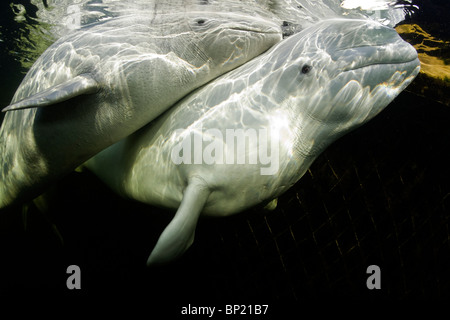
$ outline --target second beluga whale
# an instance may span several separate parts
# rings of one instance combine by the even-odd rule
[[[119,17],[82,28],[58,40],[44,52],[31,68],[17,90],[10,105],[4,109],[6,113],[0,132],[0,208],[37,197],[48,186],[100,151],[132,133],[154,119],[188,93],[220,75],[239,66],[265,51],[282,39],[280,24],[260,17],[230,12],[217,12],[212,8],[202,11],[183,11],[169,13],[143,12]]]
[[[147,261],[148,265],[168,262],[180,256],[193,243],[196,225],[200,215],[223,216],[234,214],[257,204],[276,198],[296,183],[320,153],[336,139],[370,120],[388,105],[418,74],[420,66],[415,49],[400,38],[394,29],[369,20],[332,19],[322,21],[284,40],[262,55],[193,92],[156,120],[132,135],[106,149],[84,164],[117,193],[125,197],[153,205],[176,209],[175,216],[162,233]]]

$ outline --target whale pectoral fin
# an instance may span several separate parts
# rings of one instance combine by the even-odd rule
[[[205,182],[201,179],[195,179],[190,182],[185,190],[181,203],[174,217],[162,233],[159,238],[147,261],[147,266],[166,263],[179,257],[191,246],[194,240],[195,230],[198,219],[211,192]]]
[[[23,109],[31,108],[44,107],[56,104],[73,98],[82,95],[96,93],[100,88],[99,83],[88,74],[83,74],[58,85],[54,86],[30,96],[22,100],[8,106],[2,110],[4,112]]]
[[[266,204],[263,209],[268,211],[272,211],[276,209],[277,207],[278,202],[278,198],[276,198]]]

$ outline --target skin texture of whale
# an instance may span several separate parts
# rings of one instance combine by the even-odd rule
[[[156,14],[134,14],[113,19],[83,28],[58,40],[44,52],[29,71],[13,97],[0,130],[1,177],[0,182],[0,209],[20,201],[29,200],[40,194],[48,185],[70,172],[95,154],[132,133],[154,119],[188,93],[216,77],[235,68],[265,51],[282,39],[281,28],[275,23],[261,18],[235,13],[223,13],[210,11],[191,12]]]
[[[402,40],[394,29],[369,20],[332,19],[323,21],[284,40],[262,55],[193,92],[152,123],[125,139],[106,149],[87,162],[86,166],[120,195],[153,205],[177,209],[175,216],[161,235],[147,262],[150,265],[167,262],[180,256],[193,242],[196,224],[200,215],[225,216],[233,214],[260,203],[276,198],[299,180],[318,155],[336,139],[370,120],[388,105],[418,74],[420,66],[415,49]]]

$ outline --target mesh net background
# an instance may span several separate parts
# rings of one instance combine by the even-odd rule
[[[450,296],[450,232],[449,228],[450,186],[449,151],[450,131],[447,124],[450,114],[449,108],[405,92],[375,119],[336,142],[319,157],[302,179],[278,200],[278,207],[271,212],[258,207],[228,218],[204,218],[199,221],[194,245],[181,259],[170,265],[154,269],[146,269],[145,262],[160,233],[171,219],[172,213],[119,198],[89,173],[75,173],[60,183],[50,209],[51,215],[64,239],[63,246],[44,218],[34,207],[30,207],[27,231],[23,230],[19,211],[1,215],[15,227],[2,231],[2,250],[6,258],[2,266],[2,288],[9,290],[60,290],[66,293],[67,265],[78,264],[82,271],[82,294],[112,292],[144,293],[167,301],[206,300],[218,301],[255,300],[293,301],[311,297],[352,297],[364,299],[420,297],[442,298]],[[381,290],[367,290],[367,268],[370,264],[381,267]]]

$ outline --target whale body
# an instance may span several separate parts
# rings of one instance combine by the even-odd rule
[[[44,52],[31,68],[17,90],[10,105],[3,110],[7,112],[0,130],[0,208],[22,201],[29,200],[38,195],[49,185],[68,173],[100,151],[127,136],[151,121],[188,93],[216,77],[242,64],[265,51],[280,40],[282,36],[281,27],[274,22],[261,18],[236,13],[204,11],[198,12],[184,12],[178,13],[146,13],[129,15],[98,23],[78,30],[58,40]]]
[[[149,265],[168,262],[180,256],[193,242],[196,224],[200,215],[223,216],[234,214],[260,203],[276,198],[297,182],[320,153],[336,139],[370,120],[388,105],[418,74],[420,66],[415,49],[400,38],[394,29],[369,20],[332,19],[322,21],[282,41],[265,53],[242,66],[222,76],[190,94],[155,121],[123,140],[106,149],[84,164],[119,195],[146,203],[177,210],[173,219],[162,233],[147,262]]]

